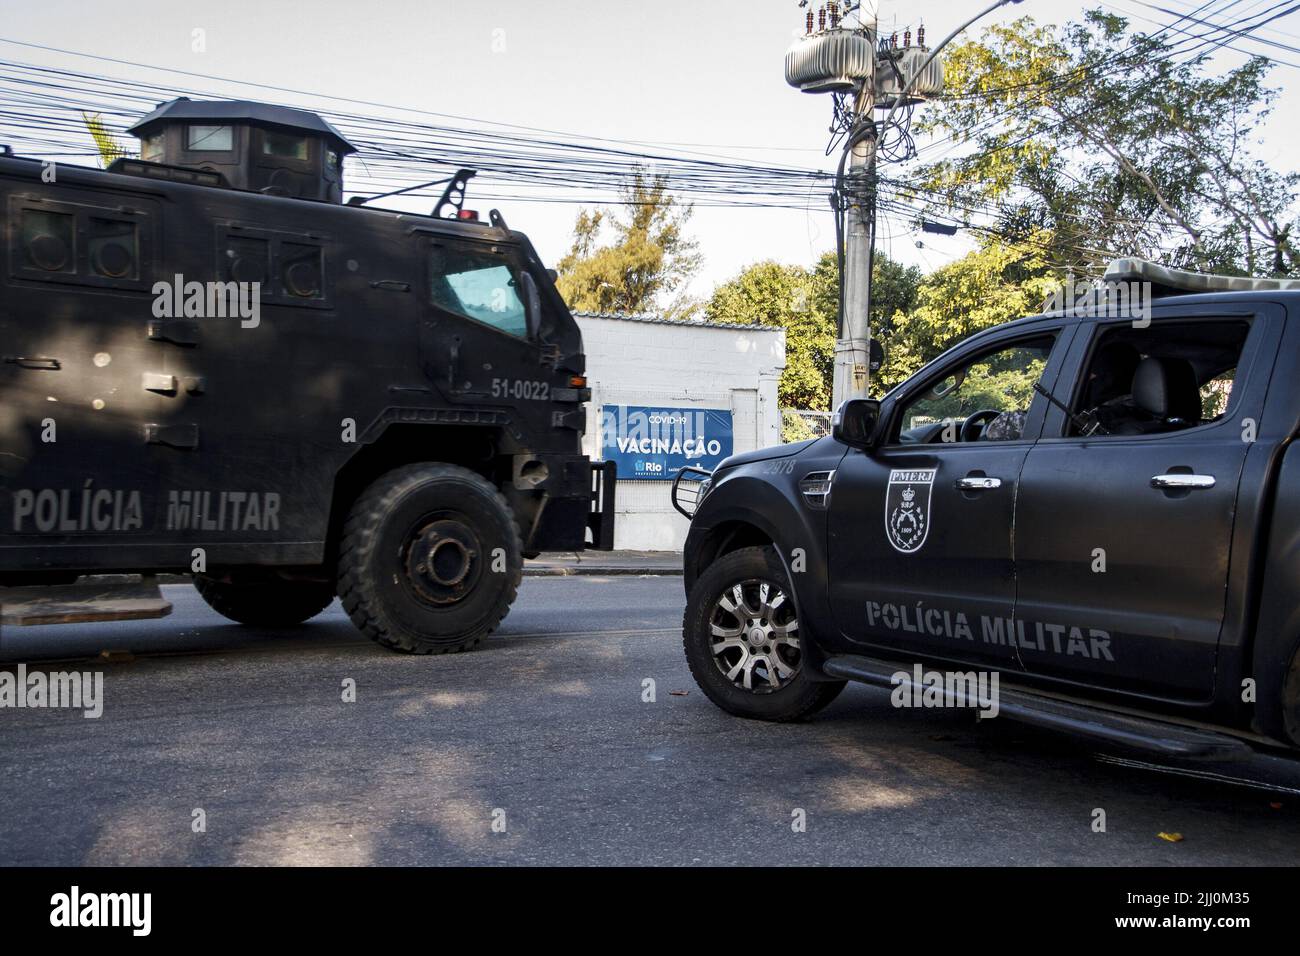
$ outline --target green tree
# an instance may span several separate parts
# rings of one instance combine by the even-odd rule
[[[568,254],[557,264],[557,286],[570,308],[577,311],[642,313],[658,308],[673,316],[689,312],[693,304],[676,294],[698,270],[702,261],[695,241],[688,238],[684,231],[694,209],[671,196],[667,178],[638,170],[622,191],[623,207],[621,213],[581,210],[576,219],[573,244]],[[601,244],[607,226],[613,233],[612,242]]]
[[[1060,282],[1048,263],[1044,250],[1052,244],[1049,236],[1036,232],[1019,245],[988,236],[979,249],[923,278],[916,292],[915,309],[896,312],[893,324],[882,337],[886,361],[874,380],[873,391],[882,395],[952,346],[986,328],[1039,313],[1047,296]]]
[[[716,322],[776,326],[786,329],[786,366],[777,389],[782,407],[815,410],[829,410],[832,396],[834,353],[838,307],[838,273],[835,253],[825,253],[812,269],[768,261],[751,265],[731,280],[718,287],[704,309],[705,318]],[[874,266],[873,329],[887,329],[897,315],[913,307],[921,277],[919,269],[904,266],[879,253]]]
[[[1127,255],[1155,258],[1176,266],[1236,273],[1284,273],[1298,267],[1291,234],[1300,175],[1278,173],[1248,150],[1276,95],[1264,85],[1269,63],[1259,57],[1221,75],[1211,75],[1210,49],[1191,58],[1170,48],[1170,40],[1134,32],[1125,18],[1096,9],[1058,30],[1026,18],[987,29],[980,40],[957,46],[946,57],[945,96],[929,109],[921,130],[945,135],[960,147],[955,154],[923,167],[901,187],[904,192],[966,220],[983,219],[1008,242],[1025,242],[1033,234],[1048,236],[1047,254],[1053,265],[1097,276],[1108,258]]]

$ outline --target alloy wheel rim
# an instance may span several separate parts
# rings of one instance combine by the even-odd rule
[[[715,666],[730,683],[752,693],[771,693],[786,687],[797,676],[801,663],[799,626],[793,602],[782,586],[773,582],[757,579],[748,579],[727,586],[716,599],[709,618],[710,648]]]

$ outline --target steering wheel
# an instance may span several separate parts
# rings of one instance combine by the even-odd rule
[[[1001,411],[994,409],[986,409],[975,412],[965,419],[960,429],[960,442],[973,442],[978,440],[979,434],[976,428],[981,429],[986,424],[1001,415]]]

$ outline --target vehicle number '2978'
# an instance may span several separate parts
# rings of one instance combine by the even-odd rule
[[[507,398],[519,400],[549,401],[550,384],[544,382],[495,378],[492,381],[492,396],[498,398]]]

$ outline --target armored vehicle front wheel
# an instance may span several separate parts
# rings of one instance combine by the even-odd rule
[[[684,616],[683,637],[688,665],[697,683],[713,703],[736,716],[777,721],[800,720],[826,707],[842,690],[845,682],[821,682],[812,680],[803,664],[801,627],[784,569],[771,547],[750,547],[727,554],[708,567],[692,589]]]
[[[224,617],[245,625],[267,627],[286,627],[300,624],[317,615],[334,600],[334,585],[326,583],[268,579],[242,580],[238,578],[220,579],[205,575],[195,575],[194,582],[197,591],[207,604]]]
[[[339,558],[339,596],[355,625],[378,643],[397,651],[425,654],[469,650],[500,624],[515,598],[522,573],[522,540],[508,504],[494,486],[473,471],[446,464],[415,464],[396,469],[373,483],[355,502],[344,525]]]

